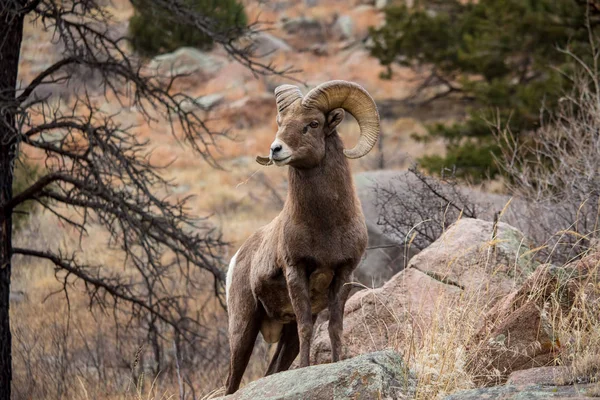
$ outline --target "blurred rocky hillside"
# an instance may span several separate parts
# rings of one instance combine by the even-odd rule
[[[396,101],[409,95],[419,83],[419,76],[409,69],[396,68],[393,80],[381,80],[380,75],[384,69],[369,54],[369,28],[384,24],[383,9],[389,1],[377,0],[298,0],[263,2],[247,0],[245,4],[249,21],[260,21],[263,30],[252,39],[265,63],[271,62],[281,69],[287,67],[300,71],[285,77],[257,77],[218,48],[208,53],[186,47],[144,62],[146,67],[163,73],[182,72],[190,75],[179,83],[203,110],[211,128],[217,130],[228,130],[231,139],[220,140],[214,156],[225,170],[214,170],[179,143],[170,133],[166,122],[148,126],[135,109],[125,107],[104,94],[101,87],[96,90],[97,103],[102,111],[118,115],[121,123],[141,125],[138,130],[140,136],[151,140],[155,159],[159,163],[172,163],[165,173],[176,183],[173,196],[194,196],[191,204],[198,215],[213,214],[228,240],[238,244],[259,225],[269,220],[278,211],[285,188],[285,170],[259,167],[254,161],[256,154],[266,154],[276,131],[273,90],[277,85],[297,80],[304,92],[324,81],[338,79],[354,81],[364,86],[378,102],[383,120],[383,156],[376,151],[352,165],[356,171],[374,169],[382,165],[388,168],[403,168],[420,155],[442,151],[440,145],[415,143],[409,135],[423,131],[421,123],[426,119],[448,118],[450,110],[408,110],[398,106]],[[40,21],[28,21],[20,66],[20,79],[23,86],[59,58],[61,53],[61,44],[54,41],[51,33],[44,32]],[[93,88],[94,76],[79,71],[69,86],[54,84],[39,88],[37,96],[51,96],[65,106],[72,104],[82,83]],[[127,0],[112,0],[106,7],[115,19],[112,27],[115,38],[127,34],[129,18],[134,11]],[[358,130],[350,116],[340,131],[349,146],[357,137]],[[228,224],[221,224],[216,218],[227,220]]]

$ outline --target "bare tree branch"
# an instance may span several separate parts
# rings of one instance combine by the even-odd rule
[[[128,38],[116,33],[109,9],[102,0],[13,0],[8,13],[0,6],[2,21],[20,32],[10,44],[21,43],[23,19],[27,13],[40,28],[50,33],[62,52],[61,58],[40,73],[21,89],[17,87],[17,53],[11,84],[0,88],[0,158],[11,174],[18,154],[42,154],[41,174],[19,193],[1,198],[0,214],[10,216],[20,204],[31,200],[74,233],[73,238],[82,249],[88,236],[96,233],[90,228],[100,226],[107,239],[106,248],[122,257],[117,266],[85,261],[85,255],[68,247],[37,249],[38,242],[13,247],[9,240],[4,253],[9,264],[11,255],[33,257],[51,262],[62,294],[70,305],[73,290],[83,290],[89,299],[89,307],[110,313],[114,317],[118,347],[127,335],[141,335],[150,346],[157,371],[163,369],[165,346],[176,342],[181,359],[181,369],[212,365],[222,358],[220,342],[226,343],[225,333],[214,332],[213,310],[207,311],[217,300],[223,304],[223,259],[227,245],[209,218],[192,216],[188,198],[171,198],[173,183],[162,176],[168,162],[153,160],[150,143],[138,135],[137,127],[123,123],[123,119],[104,111],[106,103],[117,103],[124,111],[134,109],[146,125],[163,127],[211,166],[220,168],[214,156],[218,139],[229,135],[228,131],[212,131],[207,124],[204,113],[178,83],[188,75],[159,73],[130,51]],[[280,68],[258,57],[252,38],[262,30],[260,22],[227,30],[181,0],[150,0],[173,23],[183,24],[206,34],[232,58],[257,75],[289,75],[294,69]],[[68,101],[50,95],[41,98],[36,94],[51,83],[69,89]],[[0,67],[3,61],[5,38],[0,38]],[[217,345],[206,346],[204,340],[210,334]],[[0,365],[11,366],[10,357],[1,357]]]
[[[16,99],[16,103],[21,104],[31,95],[36,88],[42,84],[49,83],[44,81],[45,79],[50,77],[61,69],[65,66],[76,63],[77,61],[75,57],[68,57],[70,58],[65,58],[55,63],[43,71],[32,80],[31,82]]]

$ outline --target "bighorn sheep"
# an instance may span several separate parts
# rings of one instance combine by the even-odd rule
[[[313,89],[304,98],[297,86],[283,85],[275,89],[278,131],[268,157],[257,157],[257,162],[264,165],[288,165],[289,191],[282,212],[269,224],[256,231],[239,249],[230,262],[226,284],[231,355],[226,391],[229,395],[237,390],[253,349],[259,330],[268,343],[279,343],[265,375],[287,370],[300,352],[300,367],[309,366],[310,345],[315,317],[322,309],[329,308],[329,329],[333,363],[340,358],[344,306],[350,290],[348,283],[365,250],[367,243],[367,227],[353,183],[347,158],[358,158],[367,154],[373,147],[379,135],[379,116],[373,99],[360,85],[344,81],[330,81]],[[360,139],[354,148],[345,150],[335,127],[344,119],[344,109],[352,114],[360,126]]]

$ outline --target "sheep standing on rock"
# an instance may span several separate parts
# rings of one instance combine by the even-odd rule
[[[268,343],[279,343],[265,375],[287,370],[300,352],[300,367],[309,366],[310,345],[314,321],[320,311],[329,308],[329,330],[333,363],[340,359],[344,306],[350,290],[349,282],[367,246],[367,227],[353,183],[347,158],[358,158],[367,154],[376,143],[380,129],[377,108],[371,96],[359,85],[344,81],[330,81],[313,89],[304,98],[297,87],[289,85],[278,86],[275,90],[278,113],[277,117],[278,131],[268,157],[257,157],[257,162],[264,165],[288,165],[289,191],[282,212],[269,224],[256,231],[241,247],[230,262],[226,283],[231,357],[226,390],[229,395],[237,390],[249,360],[259,330]],[[336,129],[344,117],[344,110],[353,115],[360,126],[360,139],[354,148],[346,151]]]

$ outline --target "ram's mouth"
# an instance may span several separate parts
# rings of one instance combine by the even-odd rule
[[[287,164],[287,162],[291,157],[291,155],[280,159],[273,158],[272,161],[278,166]]]
[[[286,165],[289,160],[290,160],[291,156],[290,154],[289,156],[282,158],[273,158],[269,157],[257,156],[256,159],[257,163],[258,163],[264,166],[269,166],[274,164],[279,166]]]

